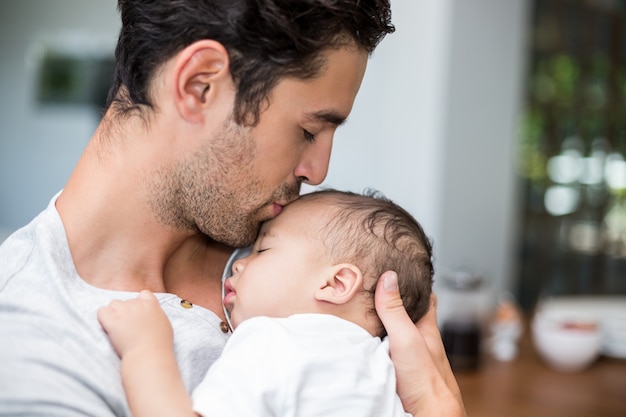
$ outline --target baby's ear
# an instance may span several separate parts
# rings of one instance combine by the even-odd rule
[[[345,263],[336,265],[330,268],[325,280],[321,284],[317,290],[315,296],[318,301],[324,301],[339,305],[349,302],[355,295],[359,293],[363,285],[363,276],[360,269],[352,264]]]

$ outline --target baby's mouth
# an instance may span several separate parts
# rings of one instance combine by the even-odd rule
[[[236,292],[230,281],[230,279],[227,279],[224,283],[224,292],[223,305],[228,309],[229,313],[232,309],[233,302],[232,301],[236,294]]]

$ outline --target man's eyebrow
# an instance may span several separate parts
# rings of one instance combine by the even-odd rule
[[[346,122],[347,117],[335,111],[329,110],[321,110],[323,111],[314,112],[307,114],[306,118],[310,120],[323,122],[324,123],[329,123],[334,125],[338,127]]]

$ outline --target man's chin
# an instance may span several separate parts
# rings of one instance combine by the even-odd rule
[[[202,230],[202,232],[218,242],[233,248],[241,248],[250,246],[255,242],[263,222],[270,220],[277,216],[272,212],[273,206],[265,206],[254,213],[246,215],[242,214],[238,216],[238,221],[228,223],[224,223],[218,228],[211,227],[210,225],[205,225],[212,230]],[[236,213],[231,213],[231,217],[236,218]]]
[[[226,234],[221,238],[213,238],[221,243],[233,248],[241,248],[251,246],[255,241],[259,232],[260,228],[260,223],[255,226],[251,226],[245,229],[240,231],[240,233],[231,233],[235,231],[231,231],[227,236]]]

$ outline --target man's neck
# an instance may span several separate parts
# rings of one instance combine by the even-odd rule
[[[143,181],[137,173],[143,171],[139,163],[152,168],[154,163],[128,153],[119,157],[113,151],[104,155],[96,149],[99,138],[95,137],[90,143],[57,201],[56,206],[66,231],[70,249],[78,274],[88,283],[99,288],[126,291],[138,291],[146,289],[156,292],[173,292],[195,304],[206,306],[221,316],[221,275],[231,250],[212,241],[198,232],[176,230],[167,227],[158,221],[147,201]]]

